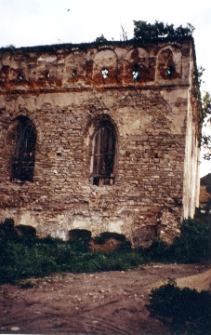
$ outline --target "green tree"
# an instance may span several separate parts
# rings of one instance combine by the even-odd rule
[[[180,37],[191,36],[195,28],[189,23],[188,22],[186,27],[182,27],[181,25],[175,29],[173,24],[169,25],[170,24],[165,24],[162,22],[157,21],[156,20],[154,24],[149,23],[146,21],[134,21],[134,38],[137,39],[141,38],[144,39],[152,39],[162,37]]]
[[[93,42],[102,43],[107,42],[107,40],[102,33],[101,36],[97,37],[95,41]]]

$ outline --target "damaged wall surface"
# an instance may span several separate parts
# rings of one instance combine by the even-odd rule
[[[6,48],[0,50],[0,122],[1,131],[0,152],[0,219],[13,218],[16,225],[29,225],[35,227],[39,236],[49,235],[66,239],[69,231],[76,228],[89,229],[94,236],[106,231],[122,233],[136,246],[145,245],[157,235],[169,242],[178,234],[181,222],[184,217],[193,216],[198,200],[198,154],[199,120],[197,100],[194,94],[194,82],[195,60],[193,39],[187,37],[182,40],[173,40],[110,42],[102,44],[61,45],[12,49]]]

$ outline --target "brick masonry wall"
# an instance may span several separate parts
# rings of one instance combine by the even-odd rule
[[[191,42],[187,41],[178,45],[160,43],[139,47],[123,43],[106,46],[89,46],[84,50],[79,47],[66,50],[63,46],[53,51],[32,49],[26,50],[20,49],[13,53],[3,49],[1,56],[0,106],[1,116],[0,172],[1,188],[0,218],[13,217],[16,225],[22,224],[34,226],[39,236],[53,235],[66,239],[69,230],[77,228],[89,229],[94,236],[105,231],[113,231],[125,234],[135,245],[148,245],[154,237],[159,236],[168,241],[178,234],[183,215],[184,189],[184,167],[186,163],[187,115],[189,100],[190,80]],[[14,119],[21,115],[28,116],[35,126],[37,138],[34,175],[33,182],[10,181],[11,171],[11,145],[8,133]],[[91,159],[95,121],[104,116],[110,119],[116,131],[115,180],[114,185],[104,186],[91,185]],[[162,56],[162,50],[171,50],[176,70],[170,79],[162,72],[169,54]],[[144,75],[139,82],[134,82],[131,75],[133,64],[139,63]],[[102,78],[101,68],[108,69],[109,75],[107,79]],[[196,128],[196,119],[192,124],[192,129]],[[192,149],[196,150],[197,142]],[[198,136],[195,129],[194,137]],[[22,80],[16,78],[21,75]]]

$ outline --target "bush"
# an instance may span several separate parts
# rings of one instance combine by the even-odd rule
[[[144,254],[147,261],[162,262],[192,263],[204,261],[211,260],[211,225],[200,222],[190,219],[185,220],[181,226],[181,232],[180,236],[175,238],[175,239],[171,245],[169,245],[163,241],[158,239],[153,242],[151,246],[147,249],[139,248],[139,251]]]
[[[211,293],[204,291],[199,293],[195,290],[191,290],[187,288],[181,289],[175,286],[175,283],[171,280],[168,285],[164,285],[157,289],[153,290],[150,294],[150,305],[146,305],[150,312],[150,316],[159,318],[163,323],[169,325],[173,334],[207,335],[211,333]]]
[[[176,262],[185,263],[191,263],[198,262],[211,259],[211,225],[201,222],[190,219],[184,221],[181,227],[181,235],[174,240],[173,244],[169,247],[168,251],[170,259]]]
[[[157,239],[151,244],[151,245],[149,248],[145,249],[139,249],[145,256],[149,263],[151,261],[160,262],[166,262],[168,259],[168,249],[169,247],[167,243],[161,240]]]

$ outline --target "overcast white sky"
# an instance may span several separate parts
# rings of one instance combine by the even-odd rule
[[[0,47],[12,44],[16,47],[53,44],[91,42],[102,34],[108,39],[120,40],[121,30],[121,23],[127,32],[129,38],[133,38],[133,20],[143,20],[152,23],[156,20],[171,24],[172,22],[175,27],[181,25],[185,26],[189,21],[196,29],[193,35],[195,40],[197,63],[205,68],[203,90],[211,92],[211,45],[210,41],[211,31],[211,0],[177,0],[175,1],[163,0],[70,0],[0,0]],[[211,163],[207,163],[209,168]]]

